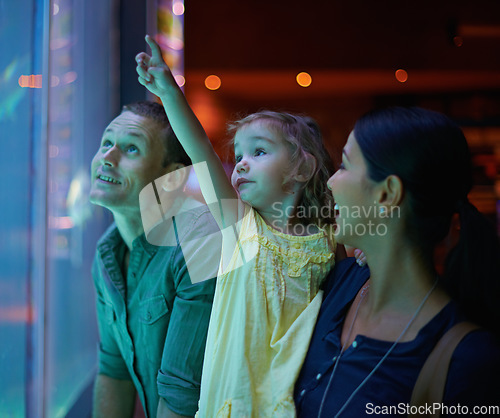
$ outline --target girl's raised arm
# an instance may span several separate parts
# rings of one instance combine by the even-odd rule
[[[201,124],[187,102],[183,93],[177,84],[169,68],[163,59],[160,47],[148,34],[145,40],[151,48],[152,56],[142,52],[136,56],[138,79],[148,90],[159,97],[162,102],[173,130],[186,152],[194,164],[206,162],[210,178],[195,168],[202,192],[208,204],[213,201],[213,190],[219,202],[224,201],[223,205],[210,205],[211,211],[219,225],[223,228],[237,222],[238,196],[225,172],[221,161],[212,146]],[[224,207],[223,216],[215,207]]]

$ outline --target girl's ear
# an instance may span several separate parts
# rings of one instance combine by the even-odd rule
[[[188,177],[189,173],[189,169],[180,163],[171,163],[167,168],[167,173],[162,178],[162,187],[164,191],[171,192],[183,187]]]
[[[298,173],[294,177],[294,179],[299,182],[306,182],[313,177],[317,166],[317,162],[315,157],[309,153],[305,153],[305,158],[299,169]]]
[[[403,184],[401,180],[398,176],[394,175],[390,175],[380,182],[377,186],[377,193],[378,195],[377,202],[384,212],[389,212],[393,210],[393,208],[400,206],[403,200],[404,194],[404,188]]]

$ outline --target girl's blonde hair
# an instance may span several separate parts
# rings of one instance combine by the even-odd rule
[[[301,197],[295,210],[295,218],[302,223],[308,224],[312,223],[321,226],[334,223],[333,208],[333,197],[327,187],[327,181],[333,173],[333,163],[324,145],[320,129],[315,120],[310,117],[266,110],[262,110],[245,117],[228,125],[228,132],[234,140],[235,133],[244,126],[257,121],[265,122],[269,128],[290,145],[291,152],[290,171],[286,179],[291,178],[298,174],[308,166],[310,175],[307,181],[303,184]],[[312,156],[315,161],[310,161]]]

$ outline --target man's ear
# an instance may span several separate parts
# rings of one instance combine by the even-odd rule
[[[381,209],[381,213],[389,213],[395,208],[400,206],[403,200],[404,194],[404,188],[403,184],[401,180],[398,176],[394,175],[390,175],[380,182],[377,187],[378,191],[377,192],[378,195],[377,202]]]
[[[313,177],[315,171],[317,166],[317,162],[315,157],[307,152],[305,158],[298,172],[294,177],[295,180],[299,182],[306,182]]]
[[[170,163],[166,168],[167,174],[164,175],[161,180],[161,184],[164,191],[171,192],[183,187],[184,187],[189,175],[189,168],[180,163]]]

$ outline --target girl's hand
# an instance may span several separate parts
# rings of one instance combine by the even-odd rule
[[[150,92],[160,97],[169,93],[173,88],[177,88],[176,82],[169,68],[163,59],[161,50],[159,46],[152,37],[146,35],[146,41],[150,47],[152,52],[151,56],[144,52],[139,53],[136,57],[137,66],[136,70],[138,74],[138,79],[139,83],[146,87]]]
[[[366,265],[366,257],[364,253],[359,249],[355,249],[354,252],[354,256],[356,259],[356,263],[357,261],[358,265],[362,266]]]

